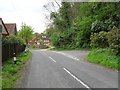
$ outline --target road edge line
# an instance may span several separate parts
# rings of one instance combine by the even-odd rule
[[[85,87],[89,89],[90,89],[90,87],[84,83],[84,82],[79,79],[69,71],[65,68],[63,68],[65,71],[75,79]]]

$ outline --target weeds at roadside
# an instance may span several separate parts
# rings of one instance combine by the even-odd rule
[[[88,48],[80,48],[70,49],[72,48],[68,49],[58,48],[48,48],[48,50],[53,51],[51,50],[58,51],[72,51],[76,50],[80,51],[78,50],[83,51],[90,51],[92,49]]]
[[[109,68],[118,69],[120,70],[120,69],[119,65],[120,67],[119,59],[120,61],[120,56],[116,56],[113,51],[112,51],[108,49],[96,49],[92,51],[88,54],[87,60],[93,63],[95,63],[100,64]]]
[[[13,86],[16,82],[16,81],[20,76],[18,72],[23,66],[24,66],[25,62],[29,60],[31,56],[31,52],[27,52],[29,53],[26,55],[23,53],[25,52],[22,53],[18,55],[17,56],[17,63],[15,66],[14,61],[13,59],[10,59],[3,63],[2,72],[2,88],[12,88]]]

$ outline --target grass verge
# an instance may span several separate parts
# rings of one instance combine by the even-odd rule
[[[32,50],[40,50],[40,48],[29,48]]]
[[[58,48],[48,48],[48,50],[53,51],[72,51],[76,50],[85,51],[90,51],[92,49],[86,48],[82,48],[70,49],[72,48],[68,49]]]
[[[48,50],[48,48],[29,48],[32,50]]]
[[[0,90],[2,89],[2,78],[0,74]],[[1,72],[1,71],[0,70],[0,72]]]
[[[18,70],[22,70],[21,69],[24,65],[31,57],[32,56],[31,52],[28,52],[26,56],[24,53],[24,52],[18,55],[17,56],[17,63],[15,66],[14,63],[13,59],[11,59],[7,60],[4,64],[3,62],[2,73],[2,88],[12,88],[16,82],[16,81],[20,76],[18,72],[20,71]]]
[[[87,59],[89,62],[100,64],[109,68],[115,69],[119,69],[120,71],[120,66],[119,68],[120,64],[119,61],[120,63],[119,59],[120,61],[120,56],[116,56],[114,52],[112,50],[108,49],[96,49],[92,51],[88,54]]]

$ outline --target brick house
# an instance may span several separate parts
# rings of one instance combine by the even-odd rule
[[[33,44],[37,46],[35,47],[39,47],[39,45],[38,41],[41,40],[43,41],[43,47],[46,48],[50,43],[50,38],[49,40],[48,36],[44,35],[38,35],[36,36],[35,37],[35,38],[31,40],[28,41],[29,44]]]
[[[16,35],[17,37],[17,32],[16,23],[5,23],[5,25],[10,35],[11,34]]]
[[[28,41],[29,44],[33,44],[37,45],[37,43],[39,39],[38,38],[34,38],[34,39]]]

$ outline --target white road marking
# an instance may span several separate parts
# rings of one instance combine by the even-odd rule
[[[89,89],[91,88],[82,81],[75,76],[69,71],[65,68],[62,68],[75,79],[81,84],[85,87]]]
[[[56,62],[53,58],[49,57],[52,61],[56,63]]]
[[[79,61],[79,59],[68,54],[66,54],[62,52],[52,51],[53,52],[61,54],[65,56],[73,59]]]
[[[42,53],[40,54],[42,54],[49,57],[52,61],[56,63],[56,62],[53,58],[49,56],[44,52]]]

